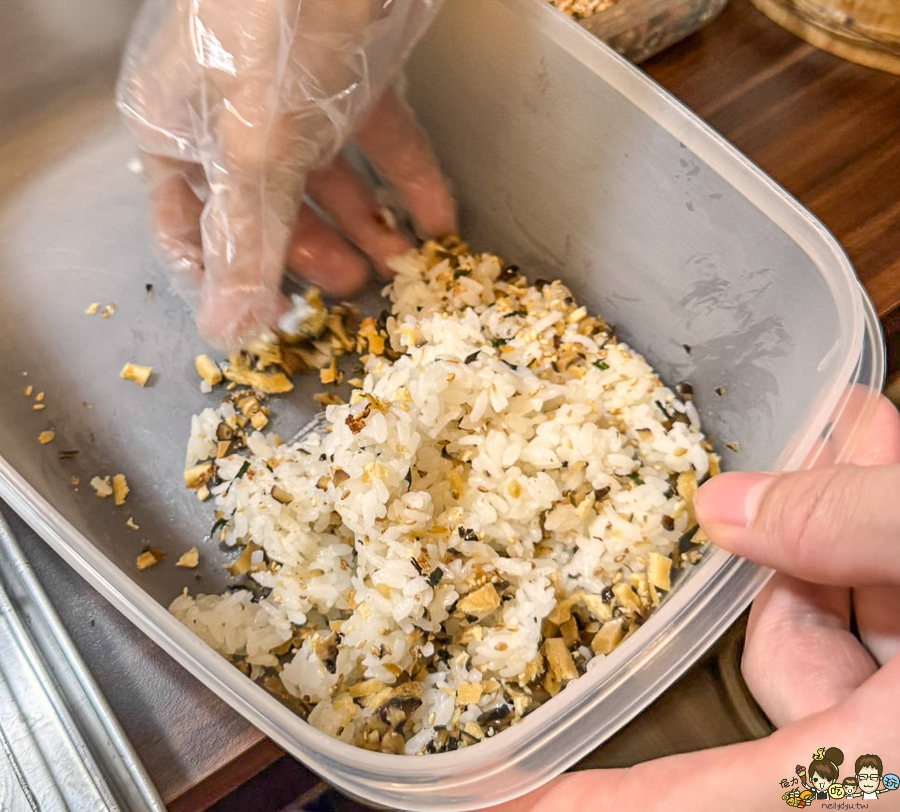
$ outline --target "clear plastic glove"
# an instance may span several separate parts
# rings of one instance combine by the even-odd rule
[[[360,286],[368,273],[364,255],[386,276],[385,259],[411,246],[383,214],[373,195],[337,154],[354,134],[366,157],[395,188],[421,234],[433,237],[456,229],[454,203],[427,141],[393,87],[400,67],[436,12],[441,0],[147,0],[129,41],[118,86],[118,104],[139,145],[150,186],[154,228],[177,289],[197,308],[200,332],[220,347],[236,345],[275,323],[286,304],[279,287],[285,266],[334,295],[348,295]],[[306,192],[356,249],[302,201]]]
[[[521,799],[491,808],[493,812],[587,812],[633,808],[656,812],[689,808],[701,812],[752,812],[784,808],[782,779],[792,780],[797,763],[805,765],[819,748],[838,746],[845,757],[838,778],[855,774],[864,791],[880,795],[897,789],[892,777],[886,786],[874,768],[856,771],[857,757],[873,753],[884,759],[884,774],[900,774],[900,554],[900,415],[884,398],[851,464],[778,475],[737,473],[719,475],[701,487],[694,502],[698,520],[713,542],[731,552],[778,570],[752,607],[741,671],[756,699],[780,730],[764,739],[659,759],[623,769],[569,773]],[[830,797],[841,798],[842,788]]]

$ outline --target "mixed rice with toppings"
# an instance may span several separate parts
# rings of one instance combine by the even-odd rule
[[[464,243],[447,240],[394,260],[390,314],[361,322],[357,338],[364,373],[349,402],[327,406],[324,429],[291,443],[255,430],[237,405],[248,393],[235,393],[220,407],[194,417],[186,466],[204,473],[190,485],[207,489],[215,500],[217,540],[242,549],[231,571],[249,578],[255,589],[236,589],[221,595],[180,595],[169,608],[182,622],[324,732],[361,747],[392,753],[432,753],[474,744],[520,719],[594,666],[639,628],[671,588],[676,574],[701,556],[691,502],[699,481],[718,471],[718,459],[703,435],[687,390],[678,395],[663,385],[644,359],[616,338],[609,326],[587,312],[560,281],[530,283],[517,269],[488,254],[472,254]]]

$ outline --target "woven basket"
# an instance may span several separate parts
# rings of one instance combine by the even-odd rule
[[[778,24],[817,47],[854,62],[900,75],[900,0],[751,0],[752,4]]]

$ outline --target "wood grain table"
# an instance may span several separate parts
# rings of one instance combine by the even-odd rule
[[[900,77],[853,64],[816,49],[772,23],[745,0],[732,0],[721,16],[699,32],[643,65],[649,74],[738,147],[822,220],[844,247],[873,300],[888,333],[900,332]]]
[[[733,0],[722,15],[704,29],[643,65],[647,72],[736,145],[825,222],[845,248],[871,296],[892,341],[900,337],[900,78],[855,65],[817,50],[773,24],[744,0]],[[201,811],[282,755],[277,747],[261,737],[246,753],[172,800],[171,808],[180,812]],[[722,687],[714,684],[709,658],[682,681],[682,706],[711,700]],[[636,756],[627,727],[593,763],[624,762]],[[717,735],[718,741],[680,741],[681,748],[714,744],[753,734],[753,722],[730,721]],[[640,718],[633,723],[643,740],[657,736],[652,745],[659,755],[675,748],[671,739],[659,736],[658,727]],[[663,698],[649,713],[675,718],[679,711]]]

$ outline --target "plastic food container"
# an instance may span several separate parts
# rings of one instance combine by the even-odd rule
[[[5,294],[0,304],[0,450],[0,494],[71,564],[172,656],[261,729],[327,780],[368,802],[409,810],[466,810],[490,805],[534,789],[596,747],[653,700],[702,654],[756,594],[768,575],[745,562],[715,551],[688,575],[634,637],[520,724],[472,748],[437,755],[405,757],[362,751],[315,731],[181,626],[164,608],[184,588],[217,593],[226,587],[225,553],[203,544],[199,570],[176,570],[174,558],[200,540],[211,524],[210,509],[185,492],[180,480],[190,416],[211,401],[198,391],[192,358],[204,348],[183,305],[169,293],[150,251],[142,182],[125,167],[134,153],[111,108],[112,69],[87,64],[82,75],[72,68],[63,79],[75,90],[45,99],[42,119],[28,118],[29,105],[0,132],[0,260]],[[464,231],[474,242],[546,277],[559,274],[589,306],[604,315],[670,382],[691,381],[705,425],[730,469],[787,469],[848,458],[875,402],[883,377],[884,355],[877,319],[843,252],[818,221],[739,153],[639,71],[541,0],[452,0],[421,46],[409,68],[410,94],[459,193]],[[308,378],[276,408],[284,435],[310,418],[318,382]],[[88,485],[92,476],[126,472],[132,492],[123,508],[96,498]],[[146,390],[117,378],[126,360],[155,367]],[[161,565],[139,572],[134,559],[148,541],[168,555]],[[83,315],[93,301],[118,305],[112,319]],[[30,383],[45,394],[46,410],[36,412],[22,390]],[[37,433],[52,426],[57,439],[39,447]],[[57,458],[64,448],[80,451],[74,459]],[[130,515],[141,530],[124,526]]]

